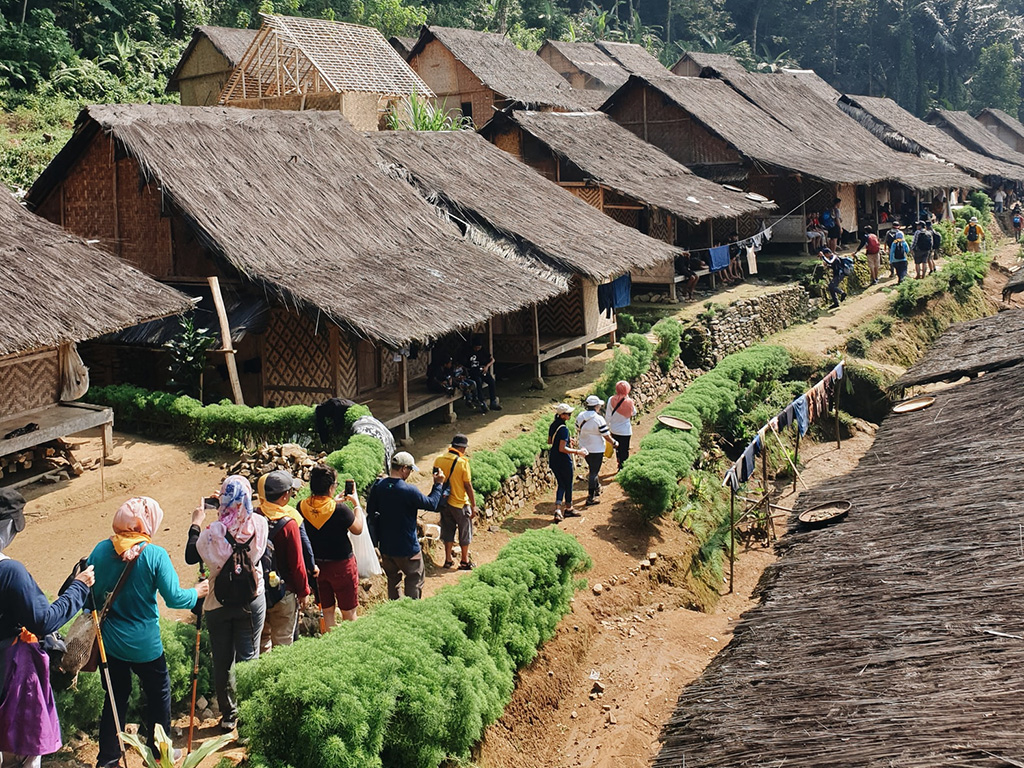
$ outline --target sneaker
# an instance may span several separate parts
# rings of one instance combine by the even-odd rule
[[[460,562],[459,567],[458,565],[458,570],[467,571],[473,570],[476,566],[470,562]]]
[[[870,285],[875,285],[879,282],[878,281],[877,279],[870,281]]]
[[[600,502],[595,498],[591,497],[592,498],[589,498],[585,501],[584,506],[591,506],[596,505]]]
[[[566,508],[564,512],[565,517],[580,517],[581,513],[576,510],[572,508]]]
[[[498,402],[494,401],[496,402],[491,402],[490,406],[490,410],[497,411],[501,411],[502,409],[501,405]]]
[[[847,297],[847,293],[845,292],[840,292],[840,301],[844,301]]]
[[[838,301],[834,301],[830,306],[831,309],[835,309],[840,307],[838,306],[840,306]]]
[[[556,509],[554,512],[554,520],[556,523],[564,520],[563,513],[561,509]]]
[[[488,410],[489,410],[487,405],[481,402],[479,405],[480,412],[483,414],[488,412]]]
[[[237,729],[237,718],[222,717],[220,724],[221,729],[226,732],[231,732]]]

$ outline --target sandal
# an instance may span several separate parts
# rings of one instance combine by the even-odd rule
[[[446,569],[452,568],[454,565],[454,561],[450,560],[446,560],[443,565],[442,567]]]
[[[582,517],[581,513],[576,510],[572,508],[567,508],[564,512],[565,517]]]
[[[554,522],[560,522],[564,520],[563,513],[561,509],[556,509],[554,512]]]
[[[473,570],[476,566],[470,562],[461,562],[458,567],[458,570],[462,570],[467,571]]]

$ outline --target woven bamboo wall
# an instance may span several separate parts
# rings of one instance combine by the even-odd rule
[[[459,61],[437,40],[432,40],[414,57],[407,62],[435,94],[434,104],[449,110],[459,110],[461,103],[471,103],[474,123],[479,126],[488,121],[493,115],[498,96],[481,82],[478,77]]]
[[[514,156],[518,159],[523,160],[522,147],[522,133],[521,129],[515,128],[496,134],[493,138],[493,143],[500,149]]]
[[[88,146],[77,164],[70,169],[61,186],[63,190],[62,223],[65,228],[87,239],[98,239],[113,250],[115,236],[114,193],[112,168],[113,148],[111,141],[100,133]],[[56,188],[54,194],[61,194]]]
[[[138,165],[132,157],[124,157],[117,161],[118,246],[117,254],[131,264],[156,277],[166,277],[173,274],[173,264],[170,217],[161,216],[162,196],[156,184],[151,182],[141,186]]]
[[[583,294],[580,279],[574,276],[570,285],[570,290],[538,305],[538,324],[542,336],[571,336],[580,335],[585,332],[585,323],[583,307]]]
[[[213,106],[217,104],[220,95],[233,69],[229,61],[205,36],[199,40],[188,58],[183,64],[178,80],[180,103],[186,106]]]
[[[399,382],[400,372],[400,364],[394,358],[394,353],[385,349],[382,353],[382,385],[386,386]],[[420,353],[415,359],[409,359],[407,363],[409,381],[425,376],[428,365],[428,355]]]
[[[582,281],[581,299],[585,320],[584,333],[598,332],[603,330],[610,332],[616,329],[617,322],[614,314],[610,319],[599,310],[597,296],[597,283],[589,280]]]
[[[857,186],[850,184],[843,184],[838,186],[836,197],[840,198],[840,202],[839,207],[842,220],[842,229],[849,232],[854,232],[858,231],[857,205]]]
[[[12,417],[25,411],[57,403],[59,399],[60,385],[60,376],[57,348],[51,348],[43,351],[0,358],[0,419]]]
[[[263,371],[267,405],[280,406],[298,404],[314,405],[333,395],[329,333],[326,321],[321,321],[319,329],[305,316],[277,307],[272,310],[263,345],[264,352]]]
[[[603,211],[603,187],[571,186],[563,187],[572,194],[593,207]]]

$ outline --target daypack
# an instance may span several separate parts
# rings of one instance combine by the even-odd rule
[[[824,210],[821,215],[821,223],[827,228],[832,228],[835,224],[834,216],[832,210]]]
[[[978,240],[978,227],[974,224],[969,224],[967,231],[967,240],[972,242]]]
[[[941,234],[937,231],[932,230],[931,234],[932,242],[932,250],[937,250],[941,249],[942,243],[942,238]]]
[[[843,256],[839,258],[840,264],[840,274],[847,277],[853,273],[854,263],[853,259],[847,256]]]
[[[1012,221],[1014,228],[1021,228],[1024,223],[1020,214],[1016,214],[1012,217]]]
[[[264,579],[264,588],[266,603],[268,609],[279,602],[285,596],[286,587],[277,564],[274,537],[281,532],[289,519],[289,517],[281,517],[271,526],[268,532],[267,546],[261,559],[260,563]],[[276,586],[271,576],[272,571],[276,576]]]
[[[248,550],[252,537],[244,542],[237,542],[230,533],[226,532],[224,536],[233,550],[214,581],[214,596],[224,607],[246,607],[257,597],[257,582],[252,562]]]
[[[895,241],[894,242],[894,247],[890,254],[890,262],[902,261],[906,261],[908,251],[908,247],[905,240],[900,239]]]
[[[866,253],[872,255],[880,253],[880,243],[878,237],[873,233],[867,235],[866,249]]]
[[[916,243],[916,250],[920,252],[929,252],[932,248],[932,238],[928,233],[922,230],[922,231],[918,233]]]

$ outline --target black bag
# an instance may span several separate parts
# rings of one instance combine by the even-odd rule
[[[255,600],[257,593],[257,583],[253,565],[248,550],[252,537],[244,542],[237,542],[230,533],[225,532],[225,537],[232,550],[231,554],[218,574],[214,583],[214,593],[217,600],[225,607],[247,607]]]
[[[264,586],[267,610],[285,597],[286,587],[277,564],[274,538],[282,530],[290,518],[282,517],[271,526],[268,532],[267,546],[261,559],[260,563],[264,579]],[[275,575],[278,583],[273,587],[271,576],[272,571]]]
[[[917,234],[916,249],[919,252],[926,253],[932,250],[932,238],[927,232],[922,231]]]
[[[978,240],[978,227],[974,224],[969,224],[967,231],[967,240],[972,242]]]
[[[932,250],[940,250],[942,245],[942,238],[941,234],[937,231],[932,230],[931,235],[931,246]]]

